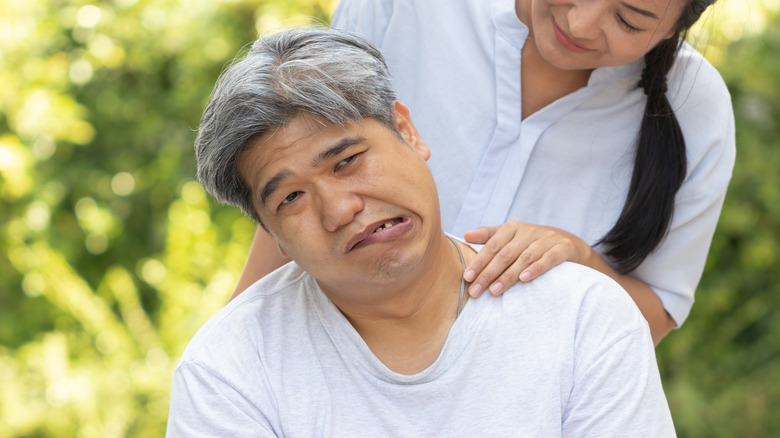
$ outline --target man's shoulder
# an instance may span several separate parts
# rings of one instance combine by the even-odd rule
[[[598,271],[580,264],[569,262],[563,262],[532,281],[527,283],[518,283],[522,289],[536,293],[548,293],[561,294],[565,291],[566,295],[559,298],[568,300],[590,294],[597,294],[606,299],[614,299],[622,301],[628,294],[610,277]]]
[[[583,321],[601,321],[596,325],[606,325],[630,331],[641,327],[646,323],[635,303],[624,289],[611,278],[591,268],[571,262],[564,262],[528,283],[519,283],[505,293],[505,306],[511,311],[526,312],[523,307],[535,308],[540,315],[546,315],[555,324],[567,321],[578,325]]]
[[[558,308],[571,307],[578,309],[583,306],[585,301],[598,303],[602,302],[605,306],[623,308],[641,318],[641,314],[633,301],[625,290],[614,280],[605,274],[583,265],[566,261],[551,269],[528,283],[518,282],[501,296],[509,299],[504,305],[520,309],[528,305],[544,307],[554,306]],[[477,252],[484,246],[477,244],[468,244]]]
[[[317,285],[313,279],[294,263],[289,263],[257,281],[215,314],[196,332],[183,353],[181,361],[200,361],[210,357],[218,357],[233,348],[240,349],[247,342],[257,345],[264,333],[271,333],[275,331],[274,326],[289,320],[272,316],[286,314],[296,306],[303,306],[309,296],[308,291]]]
[[[290,262],[279,268],[252,284],[242,293],[228,304],[217,314],[211,319],[221,320],[241,318],[247,315],[251,315],[270,307],[284,306],[287,302],[301,299],[305,292],[317,286],[315,280],[294,262]]]
[[[278,355],[289,356],[286,346],[296,341],[289,341],[289,328],[301,323],[299,318],[291,318],[289,312],[297,312],[294,306],[303,306],[312,295],[309,290],[317,285],[294,264],[288,264],[254,284],[211,317],[197,332],[188,344],[179,361],[174,372],[171,396],[171,412],[168,429],[174,435],[192,435],[194,429],[203,428],[212,432],[199,432],[217,436],[239,436],[236,430],[252,430],[263,435],[270,435],[273,428],[264,414],[274,411],[275,404],[268,374],[269,368],[279,368],[274,362]]]

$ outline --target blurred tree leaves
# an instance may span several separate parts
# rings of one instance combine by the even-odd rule
[[[732,94],[737,127],[737,163],[702,281],[697,291],[696,302],[685,325],[662,342],[657,351],[670,404],[680,437],[767,437],[780,435],[780,418],[776,413],[780,403],[780,329],[777,323],[780,309],[780,136],[780,58],[780,16],[776,10],[764,18],[768,20],[762,32],[746,35],[727,45],[718,66]]]
[[[195,180],[192,143],[202,110],[219,72],[232,57],[261,32],[287,23],[287,17],[309,17],[289,24],[328,19],[334,6],[332,1],[303,0],[227,1],[121,0],[98,2],[67,0],[0,0],[0,242],[0,436],[159,436],[164,433],[171,373],[177,357],[196,329],[225,302],[239,274],[255,226],[233,209],[215,205]]]
[[[227,62],[262,31],[284,24],[299,24],[310,19],[284,21],[291,16],[328,20],[336,0],[119,0],[96,2],[69,0],[0,0],[0,436],[159,436],[164,433],[171,373],[180,353],[198,327],[226,302],[243,264],[255,226],[234,209],[215,205],[195,180],[192,144],[200,115],[217,76]],[[662,342],[657,351],[665,386],[680,437],[774,436],[780,434],[780,418],[774,412],[780,404],[780,330],[775,322],[780,305],[780,272],[777,268],[780,248],[780,87],[780,19],[768,0],[752,11],[748,31],[734,25],[734,3],[721,3],[729,18],[714,26],[733,42],[720,42],[711,28],[700,28],[696,40],[711,44],[703,49],[722,72],[732,92],[737,119],[738,162],[697,300],[688,322]]]

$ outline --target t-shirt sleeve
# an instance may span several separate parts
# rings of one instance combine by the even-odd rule
[[[639,328],[617,342],[599,356],[590,361],[577,361],[585,369],[575,370],[574,385],[563,417],[562,436],[619,436],[674,437],[675,433],[667,402],[663,393],[655,357],[647,351],[652,348],[648,329]]]
[[[174,374],[171,394],[170,409],[166,437],[216,437],[220,436],[263,437],[276,437],[272,427],[263,414],[261,409],[251,402],[231,383],[217,373],[192,362],[183,362],[177,368]]]
[[[570,392],[566,395],[562,423],[562,436],[619,436],[674,437],[675,433],[670,411],[663,391],[649,328],[638,310],[625,292],[605,279],[603,283],[596,283],[592,286],[596,291],[587,294],[579,311],[574,346],[574,357],[571,370],[572,375]]]

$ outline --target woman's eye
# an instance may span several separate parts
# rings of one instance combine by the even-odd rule
[[[281,202],[282,205],[291,203],[292,202],[296,199],[299,194],[299,192],[294,192],[290,194]]]
[[[629,32],[634,33],[641,31],[642,30],[632,25],[625,20],[621,15],[617,15],[616,17],[618,21],[621,25],[623,27]]]

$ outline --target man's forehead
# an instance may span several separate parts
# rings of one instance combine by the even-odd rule
[[[317,140],[318,138],[327,136],[329,130],[325,128],[331,128],[337,126],[325,121],[319,117],[306,113],[302,113],[287,121],[284,124],[267,133],[260,136],[253,142],[253,146],[261,149],[268,150],[291,147],[302,141],[306,141]]]
[[[301,114],[289,120],[286,124],[254,138],[250,143],[244,153],[241,161],[245,168],[250,166],[255,173],[286,156],[285,150],[295,147],[295,153],[303,160],[303,155],[310,151],[315,155],[318,144],[321,148],[327,142],[328,138],[337,136],[337,132],[344,129],[326,129],[336,126],[328,123],[317,117],[307,114]]]

